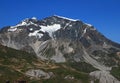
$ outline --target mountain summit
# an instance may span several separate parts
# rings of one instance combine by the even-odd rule
[[[119,66],[120,64],[120,58],[119,54],[120,50],[120,44],[118,44],[106,38],[106,37],[96,30],[94,26],[90,24],[87,24],[79,20],[70,19],[68,18],[55,15],[42,19],[44,20],[37,20],[35,17],[30,19],[26,19],[22,21],[18,24],[14,26],[9,26],[1,29],[0,34],[0,44],[4,45],[5,46],[19,50],[23,50],[30,53],[34,54],[39,58],[42,60],[47,60],[52,61],[56,63],[64,63],[68,62],[71,63],[75,63],[84,62],[91,65],[95,68],[101,70],[97,72],[93,72],[89,75],[95,76],[98,79],[100,79],[100,83],[107,83],[110,79],[112,80],[108,83],[113,83],[112,81],[116,80],[115,78],[110,75],[108,71],[109,71],[113,68],[111,67]],[[100,73],[103,76],[107,77],[109,79],[107,79],[100,77]],[[105,76],[103,71],[106,71],[106,75],[108,76]],[[120,83],[120,82],[116,81],[115,83]],[[106,80],[106,82],[103,82],[103,80]],[[80,64],[77,65],[80,66]]]

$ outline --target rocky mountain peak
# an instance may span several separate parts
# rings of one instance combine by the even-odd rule
[[[29,19],[29,18],[26,19],[22,21],[18,24],[14,26],[6,27],[8,28],[3,28],[0,32],[1,32],[0,35],[1,41],[0,39],[1,44],[5,45],[6,46],[18,49],[26,49],[26,47],[30,47],[30,49],[34,49],[33,51],[38,55],[40,55],[40,49],[38,48],[43,44],[40,44],[40,42],[45,42],[54,40],[54,41],[58,42],[58,40],[63,42],[67,40],[68,42],[69,40],[69,44],[75,42],[79,42],[85,49],[89,49],[90,51],[88,52],[92,53],[95,50],[107,49],[107,51],[111,49],[118,50],[119,50],[120,45],[111,41],[108,39],[94,28],[95,27],[90,24],[85,23],[79,20],[76,20],[60,16],[56,15],[54,15],[49,17],[48,17],[41,20],[38,20],[34,17]],[[39,47],[36,46],[34,48],[34,46],[36,43],[37,41],[38,46]],[[52,46],[55,48],[56,45]],[[57,49],[59,46],[58,44],[58,46]],[[69,48],[72,49],[74,48]],[[56,49],[55,52],[57,51]],[[62,54],[61,52],[60,54]],[[4,32],[6,33],[3,33]],[[38,43],[39,42],[39,45]]]
[[[99,70],[99,71],[92,72],[89,74],[93,77],[97,77],[95,78],[100,79],[100,83],[120,83],[115,78],[111,76],[109,71],[115,66],[120,66],[120,56],[119,58],[118,54],[120,51],[120,44],[118,44],[112,41],[105,37],[105,36],[95,29],[95,27],[90,24],[85,23],[79,20],[76,20],[60,16],[55,15],[43,19],[41,20],[37,20],[36,18],[26,19],[17,24],[18,25],[6,27],[0,30],[0,44],[5,46],[19,50],[23,50],[30,53],[34,54],[39,58],[44,61],[49,61],[57,63],[66,62],[72,64],[77,69],[87,69],[80,64],[78,63],[86,63]],[[89,70],[89,65],[88,67],[87,67]],[[101,81],[101,79],[103,80],[105,81]],[[102,78],[105,77],[105,79]],[[116,82],[113,81],[116,80]]]

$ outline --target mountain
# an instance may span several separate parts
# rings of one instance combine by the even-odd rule
[[[120,83],[119,78],[120,80],[120,74],[116,74],[114,69],[119,70],[120,62],[120,44],[118,44],[110,40],[103,35],[99,32],[95,28],[93,25],[85,23],[79,20],[70,19],[65,17],[55,15],[43,19],[38,21],[35,17],[30,19],[28,18],[22,21],[16,25],[15,26],[11,26],[5,27],[0,30],[0,44],[17,50],[25,51],[34,55],[36,55],[38,59],[45,61],[49,61],[56,64],[62,64],[60,63],[66,64],[78,71],[83,71],[81,72],[89,73],[90,77],[92,77],[91,82],[95,83],[97,79],[100,83]],[[111,76],[114,75],[115,77]],[[109,73],[112,72],[111,74]]]

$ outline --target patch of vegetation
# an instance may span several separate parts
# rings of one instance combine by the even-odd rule
[[[81,83],[79,82],[84,83],[89,83],[89,75],[85,73],[82,73],[68,69],[66,69],[61,67],[56,69],[50,70],[50,71],[54,72],[55,75],[56,76],[51,79],[45,80],[44,79],[43,83]],[[69,75],[70,75],[74,77],[74,79],[68,79],[70,80],[65,79],[65,75],[66,76]]]
[[[32,80],[28,82],[31,83],[44,83],[39,80]]]
[[[18,79],[23,77],[27,80],[27,77],[24,77],[25,76],[21,73],[17,71],[15,71],[15,70],[5,66],[0,66],[0,81],[1,83],[5,83],[6,80],[8,80],[12,83],[14,83],[14,81],[16,81]]]
[[[100,56],[105,57],[106,53],[101,50],[96,50],[92,52],[92,55],[102,57]]]
[[[120,67],[113,67],[110,73],[119,80],[120,80]]]
[[[34,67],[33,61],[34,62],[38,61],[37,60],[37,57],[36,56],[26,52],[17,50],[3,46],[0,45],[0,50],[1,48],[0,53],[0,63],[1,65],[10,66],[11,68],[23,70],[23,71],[28,69],[29,68]]]
[[[104,62],[106,66],[111,66],[109,67],[116,65],[118,65],[120,61],[120,60],[116,53],[109,53],[111,54],[107,54],[106,57],[105,57],[100,61],[104,61]]]
[[[99,80],[98,79],[93,82],[95,83],[99,83]]]
[[[68,64],[73,68],[74,68],[79,71],[87,73],[89,73],[98,69],[95,68],[91,65],[85,62],[72,62]]]
[[[105,65],[110,67],[116,65],[117,64],[118,65],[117,61],[118,62],[120,62],[120,60],[116,53],[116,51],[114,52],[115,51],[111,52],[113,51],[109,52],[109,54],[105,52],[104,52],[101,50],[97,50],[93,52],[92,55],[95,55],[90,57],[93,57],[95,60],[94,56],[96,57],[100,57],[97,59],[96,60],[104,64]]]
[[[120,60],[116,53],[111,53],[109,54],[108,55],[108,56],[117,60],[120,61]]]
[[[8,65],[6,64],[10,64],[13,63],[11,64],[16,63],[21,61],[25,61],[25,60],[29,63],[31,63],[37,59],[37,57],[36,56],[23,51],[15,50],[14,49],[2,46],[0,46],[0,49],[3,49],[1,50],[0,51],[0,57],[1,63]],[[13,60],[13,61],[12,62],[12,60]]]

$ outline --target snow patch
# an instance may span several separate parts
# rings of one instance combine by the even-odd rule
[[[110,47],[105,41],[103,44],[103,48],[110,48]]]
[[[32,17],[33,20],[37,20],[37,18],[36,17]]]
[[[105,41],[103,45],[104,46],[105,46],[106,48],[107,44]]]
[[[78,32],[79,31],[75,30],[75,36],[78,37]]]
[[[72,25],[69,25],[69,27],[72,27]]]
[[[68,18],[66,17],[55,15],[54,16],[64,19],[72,21],[76,21],[78,20]]]
[[[85,28],[83,32],[83,34],[85,34],[87,30],[87,28]]]
[[[90,40],[91,39],[88,35],[87,38],[88,39]]]
[[[56,24],[52,25],[42,26],[42,25],[38,27],[40,27],[42,28],[31,33],[30,32],[28,36],[31,36],[29,37],[34,36],[41,38],[43,35],[42,33],[38,33],[41,31],[45,33],[46,32],[48,32],[51,38],[53,33],[54,32],[60,29],[61,28],[60,24]]]
[[[27,26],[31,25],[38,26],[38,25],[30,21],[31,22],[28,22],[28,18],[24,20],[20,23],[14,26],[9,27],[12,28],[16,28],[22,26]],[[38,19],[34,17],[32,19],[36,20]]]
[[[64,29],[68,26],[69,26],[71,22],[67,23],[66,24],[63,28]]]
[[[38,26],[38,25],[32,22],[29,23],[23,22],[19,24],[18,24],[15,26],[11,26],[9,30],[8,28],[8,31],[16,31],[18,29],[16,28],[22,26],[26,26],[33,25]]]
[[[22,21],[24,22],[20,22],[22,23],[16,25],[15,27],[22,26],[26,26],[33,25],[38,26],[38,25],[30,21],[29,23]]]
[[[40,25],[41,29],[40,30],[44,32],[48,32],[51,37],[52,37],[52,33],[60,29],[61,27],[61,25],[59,24],[55,24],[53,25],[41,26]]]
[[[44,35],[38,32],[41,30],[37,30],[32,33],[28,33],[30,34],[28,36],[32,37],[30,36],[35,36],[40,38]]]
[[[83,31],[82,35],[81,35],[80,39],[84,36],[87,31],[87,26]]]
[[[27,23],[23,21],[23,22],[17,25],[18,26],[28,25],[27,24]]]
[[[16,27],[28,25],[26,22],[22,21],[21,23],[16,25],[17,26],[12,26],[9,28],[16,28]]]
[[[33,31],[33,28],[28,29],[31,31]]]
[[[8,31],[13,32],[17,30],[17,28],[9,28]]]

